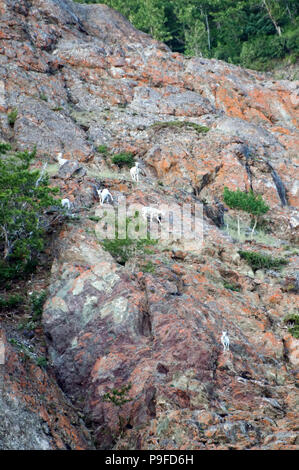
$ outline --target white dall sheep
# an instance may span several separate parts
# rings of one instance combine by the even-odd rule
[[[145,207],[143,207],[141,213],[142,211],[142,215],[146,220],[148,216],[149,217],[151,222],[154,218],[160,225],[161,223],[161,219],[164,214],[165,216],[164,212],[159,209],[147,206]]]
[[[63,208],[68,208],[66,209],[70,210],[71,206],[70,200],[67,198],[61,200],[61,204]]]
[[[103,205],[107,199],[110,199],[111,202],[113,202],[113,198],[111,194],[107,188],[102,189],[104,190],[97,190],[98,195],[100,199],[100,204]]]
[[[69,161],[67,159],[63,159],[62,156],[62,152],[61,152],[59,153],[58,153],[56,158],[60,166],[64,165],[64,164]]]
[[[230,341],[226,331],[223,331],[222,333],[221,340],[224,350],[225,351],[229,351],[229,349]]]
[[[131,168],[130,171],[131,176],[133,181],[139,182],[139,176],[141,172],[141,170],[138,162],[136,162],[134,167]]]

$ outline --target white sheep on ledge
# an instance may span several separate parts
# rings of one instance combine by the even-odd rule
[[[148,216],[149,217],[151,222],[154,218],[160,225],[161,223],[161,217],[165,215],[164,212],[159,209],[152,207],[147,206],[143,207],[141,211],[142,215],[146,220]]]
[[[61,200],[61,204],[63,208],[68,208],[66,209],[70,210],[71,206],[70,200],[67,198],[65,198]]]
[[[113,198],[111,194],[107,188],[102,189],[104,190],[97,190],[98,195],[100,199],[100,204],[103,205],[107,199],[110,199],[111,202],[113,202]]]
[[[130,174],[132,178],[133,181],[138,182],[139,180],[139,176],[141,172],[141,170],[138,162],[135,162],[135,166],[130,169]]]
[[[61,167],[63,165],[67,162],[69,161],[67,159],[63,159],[62,156],[62,152],[60,152],[59,154],[58,152],[56,159]]]
[[[230,351],[229,350],[230,341],[226,331],[224,331],[222,332],[221,341],[224,349],[222,350],[226,351]]]

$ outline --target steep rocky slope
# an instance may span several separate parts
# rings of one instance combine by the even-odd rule
[[[214,60],[183,57],[135,29],[120,15],[103,5],[80,5],[67,0],[1,0],[0,8],[0,138],[11,142],[18,149],[37,147],[38,165],[47,162],[54,182],[71,201],[80,220],[69,220],[57,238],[47,301],[44,309],[43,322],[49,354],[59,385],[83,416],[93,434],[97,448],[140,449],[295,449],[298,445],[298,382],[299,372],[298,341],[288,331],[285,316],[297,312],[298,298],[298,206],[298,81],[273,81],[267,76]],[[117,208],[125,195],[127,203],[154,206],[205,203],[204,243],[164,240],[152,246],[151,251],[138,252],[125,263],[119,264],[100,244],[96,235],[96,217],[103,215],[94,197],[94,183],[110,188]],[[250,240],[241,240],[214,224],[209,215],[217,213],[224,186],[260,192],[271,208],[265,219],[267,233]],[[105,153],[96,151],[99,145],[108,147],[111,152],[130,151],[142,162],[146,175],[138,185],[132,182],[127,171],[120,172]],[[286,258],[289,262],[282,270],[253,270],[240,258],[239,249],[258,251]],[[120,410],[112,403],[103,401],[104,394],[114,388],[119,390],[129,384],[132,388],[126,393],[130,399]],[[68,445],[73,448],[88,446],[83,427]],[[220,340],[222,330],[228,331],[231,343],[229,352],[224,352]],[[65,158],[79,163],[67,164],[58,171],[55,159],[59,151]],[[32,383],[29,376],[25,389],[31,384],[39,394],[39,382],[50,380],[44,375]],[[13,125],[8,124],[7,115],[17,108],[17,116]],[[57,407],[65,398],[56,391],[52,398]],[[32,426],[39,427],[38,412],[33,411]],[[40,447],[62,447],[59,443],[44,444],[40,435]],[[20,442],[15,445],[31,448],[38,444]],[[12,367],[9,380],[19,381]],[[71,420],[71,411],[66,412],[66,420]],[[15,392],[12,384],[9,401]],[[3,446],[14,448],[8,441]]]

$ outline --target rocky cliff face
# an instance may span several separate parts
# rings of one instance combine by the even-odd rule
[[[284,318],[295,311],[298,298],[297,266],[298,218],[298,81],[273,81],[271,77],[214,60],[183,57],[135,29],[119,14],[103,5],[80,5],[67,0],[1,0],[0,5],[0,105],[0,138],[11,141],[19,150],[36,146],[39,164],[47,162],[54,182],[71,201],[81,220],[68,222],[56,242],[56,252],[43,319],[49,355],[59,384],[75,405],[82,412],[99,448],[138,449],[295,449],[298,445],[298,341],[288,331]],[[97,208],[92,185],[100,182],[111,190],[116,208],[125,195],[127,203],[155,206],[205,202],[204,247],[169,241],[154,245],[151,252],[138,253],[122,265],[98,244],[93,216]],[[223,230],[216,203],[221,201],[224,186],[261,193],[271,209],[264,219],[268,233],[263,237],[242,241]],[[138,185],[130,180],[128,172],[119,170],[96,148],[102,144],[112,152],[130,151],[142,162],[146,175]],[[290,262],[281,270],[252,270],[239,255],[239,249],[257,251],[285,258]],[[119,390],[129,384],[128,401],[120,409],[112,403],[103,401],[103,395],[113,388]],[[58,152],[84,170],[78,173],[69,163],[58,171],[55,159]],[[230,335],[230,350],[224,353],[220,340],[223,329]],[[70,447],[88,446],[78,430]],[[18,112],[14,125],[8,125],[7,114],[15,108]],[[55,404],[63,399],[55,395]]]

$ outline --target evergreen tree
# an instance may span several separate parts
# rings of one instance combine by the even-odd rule
[[[152,35],[156,39],[166,42],[172,50],[184,53],[188,55],[202,55],[206,57],[212,57],[248,67],[260,69],[267,69],[278,60],[287,57],[294,62],[299,56],[299,5],[298,0],[149,0],[75,0],[81,3],[104,3],[121,12],[137,28]]]
[[[12,273],[21,274],[29,264],[34,262],[37,256],[44,246],[44,237],[47,226],[47,219],[44,213],[46,208],[59,202],[52,197],[59,190],[48,186],[48,177],[37,170],[30,170],[30,164],[35,155],[35,151],[31,152],[24,151],[13,155],[2,155],[0,162],[0,275],[5,278],[13,277]]]

